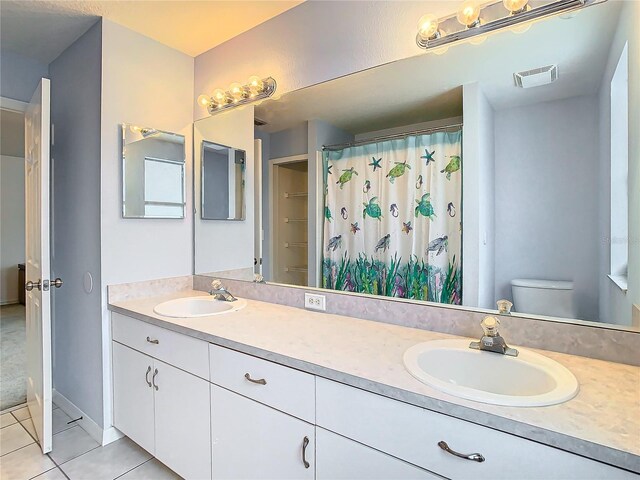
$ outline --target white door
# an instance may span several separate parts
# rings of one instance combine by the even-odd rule
[[[317,427],[316,432],[317,445],[316,450],[316,480],[416,480],[437,479],[441,477],[379,451],[323,429]]]
[[[25,115],[25,177],[26,233],[25,245],[26,259],[26,342],[27,364],[27,398],[28,406],[43,453],[49,452],[52,448],[52,378],[51,355],[51,292],[49,288],[50,270],[50,185],[49,181],[50,169],[50,80],[42,79],[27,108]]]
[[[112,342],[113,385],[114,405],[114,426],[150,453],[155,454],[154,408],[154,390],[153,386],[154,366],[154,359],[116,342]]]
[[[158,360],[154,360],[156,373],[153,382],[155,393],[155,455],[159,460],[184,478],[192,480],[211,479],[211,442],[210,397],[209,382]]]
[[[257,274],[262,274],[262,246],[263,238],[262,215],[262,139],[254,139],[254,219],[255,223],[254,230],[254,272]]]
[[[265,480],[269,479],[288,480],[313,480],[315,476],[315,427],[303,421],[212,384],[211,390],[212,452],[212,478]]]

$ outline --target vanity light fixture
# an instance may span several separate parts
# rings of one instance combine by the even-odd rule
[[[198,97],[198,102],[201,106],[205,106],[210,114],[214,114],[227,109],[246,104],[272,96],[276,89],[277,85],[276,81],[272,77],[262,78],[257,76],[253,76],[248,79],[248,83],[243,85],[239,83],[232,83],[228,90],[217,89],[210,95],[203,94]]]
[[[439,19],[430,14],[420,17],[416,39],[418,46],[427,50],[501,29],[553,15],[577,10],[607,0],[541,0],[533,2],[526,0],[496,0],[481,4],[478,0],[465,0],[460,6],[457,13]]]

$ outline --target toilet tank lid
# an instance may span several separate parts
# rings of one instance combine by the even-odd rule
[[[573,290],[573,282],[569,281],[546,280],[532,279],[515,279],[510,282],[512,286],[532,288],[548,289],[561,290]]]

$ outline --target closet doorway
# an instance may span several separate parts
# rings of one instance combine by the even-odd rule
[[[270,216],[273,228],[270,229],[270,241],[272,265],[272,282],[304,286],[309,286],[308,271],[308,195],[308,178],[309,168],[307,155],[297,155],[270,160],[269,171],[270,187],[269,192]]]

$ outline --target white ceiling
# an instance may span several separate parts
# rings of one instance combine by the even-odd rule
[[[612,1],[587,8],[567,18],[556,17],[536,22],[525,32],[502,31],[489,35],[482,44],[466,43],[452,46],[441,54],[427,53],[286,94],[280,99],[266,101],[257,107],[255,115],[269,124],[260,130],[272,132],[288,128],[308,119],[322,119],[354,134],[462,115],[462,97],[460,85],[478,81],[495,110],[596,93],[600,85],[611,43],[619,17],[620,2]],[[543,66],[558,63],[559,79],[552,84],[528,89],[514,87],[513,73]]]
[[[139,0],[135,1],[121,0],[92,1],[80,0],[1,0],[0,5],[0,47],[48,64],[52,61],[96,22],[99,17],[104,17],[192,56],[196,56],[299,4],[303,0],[253,1],[213,1]]]

